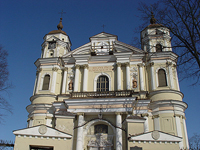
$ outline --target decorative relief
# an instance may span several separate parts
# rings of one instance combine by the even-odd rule
[[[136,88],[137,88],[137,80],[135,78],[132,80],[132,84],[133,86],[131,87]]]
[[[73,90],[73,80],[71,79],[68,85],[68,90]]]
[[[108,71],[112,71],[113,70],[113,66],[99,66],[97,67],[90,67],[89,70],[91,72],[101,72],[104,71],[102,72]]]
[[[45,125],[41,125],[38,130],[39,133],[43,135],[44,134],[47,132],[47,127]]]
[[[153,136],[151,137],[155,140],[158,140],[160,136],[160,133],[157,131],[153,131],[151,135]]]

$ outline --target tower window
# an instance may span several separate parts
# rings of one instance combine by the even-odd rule
[[[56,42],[49,42],[49,44],[48,49],[52,49],[56,48]]]
[[[156,47],[156,52],[162,52],[162,45],[161,44],[157,44]]]
[[[109,80],[107,76],[99,76],[97,82],[97,91],[109,91]]]
[[[51,75],[45,75],[44,79],[43,84],[42,90],[49,90],[50,76]]]
[[[49,52],[49,57],[53,57],[54,55],[54,51],[52,50],[50,51]]]
[[[158,79],[159,87],[162,87],[167,86],[166,73],[164,69],[159,69],[158,72]]]

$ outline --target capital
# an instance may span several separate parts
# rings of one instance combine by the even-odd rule
[[[116,67],[121,67],[121,63],[118,62],[116,65],[118,66]]]
[[[84,116],[84,113],[79,112],[78,114],[77,112],[78,117],[80,115]]]
[[[88,64],[84,64],[83,67],[84,69],[88,69]]]
[[[142,67],[145,66],[141,63],[137,64],[138,67]]]
[[[152,116],[152,119],[157,118],[159,118],[159,115],[156,115]]]
[[[57,67],[53,67],[52,70],[53,71],[57,72],[58,70],[58,68]]]
[[[126,64],[124,65],[129,67],[131,65],[129,64],[131,63],[127,62],[123,64]]]
[[[63,68],[64,71],[68,71],[68,68],[66,67]]]
[[[75,65],[75,68],[78,69],[80,68],[80,65]]]
[[[38,68],[36,72],[36,75],[40,73],[42,70],[42,68]]]
[[[150,115],[147,113],[145,113],[140,115],[143,117],[148,117]]]
[[[148,65],[153,66],[154,66],[154,62],[152,62]]]
[[[168,66],[172,65],[172,62],[167,61],[166,64]]]

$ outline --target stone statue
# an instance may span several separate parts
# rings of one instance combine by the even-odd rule
[[[72,79],[69,83],[69,88],[67,89],[72,90],[73,88],[73,82]]]
[[[137,88],[137,80],[134,78],[132,82],[133,86],[133,88]]]

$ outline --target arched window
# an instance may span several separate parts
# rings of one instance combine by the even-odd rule
[[[156,52],[162,52],[162,45],[161,44],[157,44],[156,47]]]
[[[95,134],[100,133],[108,133],[108,126],[104,124],[99,124],[94,126],[95,128],[94,127],[95,131],[94,132]]]
[[[45,75],[44,77],[42,90],[49,90],[50,76],[51,75]]]
[[[103,76],[99,76],[97,80],[97,91],[109,91],[109,80],[107,76],[101,75]]]
[[[49,57],[53,57],[54,55],[54,51],[52,50],[50,51],[49,52]]]
[[[166,73],[164,69],[159,69],[158,72],[158,81],[159,85],[158,83],[159,87],[162,87],[167,86]]]

